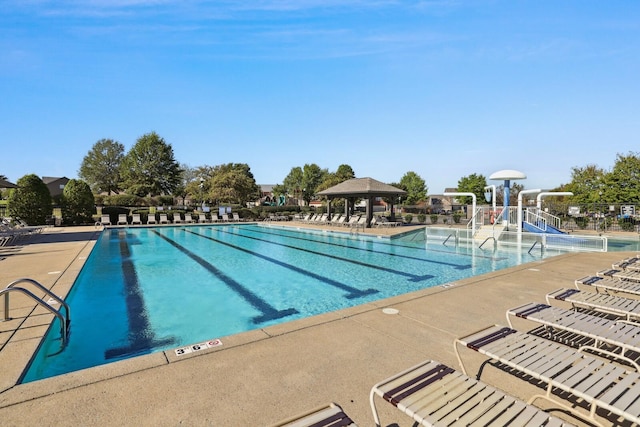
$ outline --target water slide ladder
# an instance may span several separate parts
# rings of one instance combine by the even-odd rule
[[[4,321],[12,320],[9,315],[10,305],[10,300],[9,295],[13,292],[17,292],[27,296],[33,300],[39,305],[43,307],[57,317],[60,322],[60,331],[63,345],[66,345],[68,339],[70,324],[70,309],[67,303],[48,289],[33,279],[27,278],[22,278],[12,282],[0,291],[0,296],[4,294]],[[65,312],[64,314],[50,303],[37,296],[32,292],[24,287],[25,284],[34,286],[63,307]]]

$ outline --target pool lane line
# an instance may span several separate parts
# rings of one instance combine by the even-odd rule
[[[374,289],[361,290],[329,278],[284,262],[233,244],[216,239],[210,236],[204,235],[185,228],[184,231],[206,239],[246,253],[285,268],[315,279],[329,285],[348,292],[345,298],[349,299],[353,299],[372,294],[378,293],[380,290]]]
[[[311,242],[326,245],[342,247],[347,249],[379,254],[429,263],[449,266],[459,270],[471,269],[472,265],[470,264],[457,264],[432,260],[406,255],[389,253],[373,249],[369,249],[337,243],[325,242],[308,238],[286,235],[286,234],[264,231],[259,227],[245,226],[232,226],[232,228],[239,230],[247,230],[251,232],[278,236],[291,239]],[[390,246],[397,246],[380,242],[376,242],[372,241],[372,243],[378,244],[382,244]],[[418,249],[418,248],[400,245],[396,245],[405,248]]]
[[[129,328],[129,345],[105,350],[105,359],[110,359],[127,355],[128,356],[138,354],[162,346],[173,345],[176,341],[175,337],[169,337],[161,339],[156,339],[152,328],[148,318],[144,298],[141,291],[135,267],[132,261],[129,246],[123,235],[118,232],[119,246],[121,258],[121,266],[124,278],[124,286],[125,299]]]
[[[475,254],[453,253],[451,251],[447,251],[431,248],[427,249],[429,253],[435,252],[470,258],[479,258],[497,261],[508,259],[504,256],[495,257],[493,256],[487,256]],[[386,239],[378,239],[369,241],[371,241],[378,245],[397,247],[420,251],[425,251],[425,247],[420,247],[403,244],[387,242]],[[337,236],[333,230],[331,230],[332,234],[322,233],[316,230],[304,229],[307,234],[319,234],[343,240],[348,240],[351,238]],[[241,228],[254,229],[258,228],[262,229],[267,228],[271,228],[271,226],[255,225],[235,225],[236,227]],[[290,226],[278,226],[283,231],[291,233],[295,232],[304,233],[299,230],[289,230],[284,227],[292,228]],[[290,236],[293,238],[316,242],[315,240]],[[461,265],[459,269],[471,268],[471,265]],[[288,235],[282,234],[277,234],[285,237],[289,237]],[[357,249],[357,248],[344,245],[346,247]]]
[[[152,229],[152,232],[166,241],[177,249],[182,252],[219,279],[223,281],[229,288],[246,300],[249,304],[262,313],[260,316],[253,317],[252,321],[255,323],[261,323],[267,321],[281,318],[299,313],[295,308],[291,308],[284,310],[277,310],[252,292],[201,257],[175,241],[157,231]]]
[[[281,243],[274,242],[256,237],[248,236],[227,231],[223,229],[228,227],[210,227],[210,229],[223,233],[248,239],[259,241],[308,253],[353,264],[383,271],[389,273],[410,278],[407,280],[414,282],[419,282],[436,277],[428,274],[424,275],[417,275],[377,265],[329,254],[324,253]],[[218,242],[226,244],[228,243],[220,241]],[[217,241],[217,239],[211,238],[213,240]]]

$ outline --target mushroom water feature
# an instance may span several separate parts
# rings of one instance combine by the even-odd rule
[[[489,178],[491,180],[499,180],[503,181],[504,192],[503,211],[502,215],[504,221],[508,228],[509,220],[509,211],[508,207],[510,206],[510,189],[511,181],[514,180],[526,179],[526,175],[522,172],[516,170],[506,169],[492,173]]]

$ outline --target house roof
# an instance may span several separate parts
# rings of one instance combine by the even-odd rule
[[[319,192],[317,194],[321,196],[326,196],[330,198],[339,197],[355,197],[378,196],[401,195],[407,194],[404,190],[394,187],[371,178],[367,177],[368,178],[355,178],[348,180],[329,188]]]
[[[17,185],[6,180],[2,179],[0,179],[0,188],[17,188]]]

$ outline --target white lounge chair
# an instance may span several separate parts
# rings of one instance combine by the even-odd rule
[[[357,427],[355,423],[345,414],[341,407],[334,403],[331,403],[296,416],[292,417],[270,426],[271,427]]]
[[[131,225],[142,225],[141,217],[140,214],[132,214],[132,218]]]
[[[230,220],[228,216],[228,214],[222,214],[222,222],[230,222]]]
[[[539,384],[546,386],[546,393],[533,396],[528,403],[542,398],[552,402],[578,417],[600,424],[595,416],[597,408],[601,408],[634,423],[640,423],[640,408],[637,389],[640,385],[640,374],[626,369],[607,360],[599,359],[575,349],[544,338],[498,325],[493,325],[456,340],[454,344],[455,352],[463,372],[467,373],[459,353],[459,346],[471,349],[513,370],[531,377]],[[561,392],[562,399],[581,400],[591,406],[589,415],[577,410],[574,405],[559,399],[558,393],[552,394],[553,390]]]
[[[636,368],[640,373],[640,365],[634,360],[626,356],[626,352],[640,353],[640,324],[635,324],[628,322],[620,322],[583,312],[561,308],[539,303],[530,303],[507,310],[506,314],[509,327],[513,328],[512,318],[525,319],[544,326],[546,332],[549,336],[562,342],[567,342],[578,347],[582,350],[587,350],[623,360]],[[614,347],[617,351],[612,349],[603,347]],[[590,340],[580,339],[584,336]]]
[[[199,213],[199,217],[198,222],[200,223],[204,223],[209,222],[207,218],[205,213]]]
[[[568,302],[574,307],[584,307],[601,312],[612,314],[626,318],[626,320],[640,320],[640,300],[631,299],[600,293],[595,293],[574,289],[561,288],[546,295],[546,301],[549,305],[551,300],[555,300]]]
[[[102,215],[101,217],[100,224],[104,226],[107,225],[112,225],[110,219],[109,215]]]
[[[196,221],[192,218],[192,214],[186,212],[184,222],[187,223],[193,223]]]
[[[376,426],[380,427],[381,423],[375,404],[375,397],[379,396],[413,419],[417,423],[424,426],[486,426],[490,425],[501,426],[569,426],[570,424],[476,379],[471,378],[437,361],[428,360],[397,374],[375,385],[370,392],[370,404]]]
[[[117,225],[128,225],[127,215],[125,214],[119,214],[118,221],[117,220]]]
[[[605,277],[610,277],[618,279],[632,281],[636,282],[640,282],[640,271],[625,270],[611,269],[605,269],[607,270],[598,271],[596,276]]]
[[[185,221],[181,218],[181,214],[178,212],[176,212],[173,216],[173,223],[177,224],[182,223]]]
[[[159,223],[162,224],[170,224],[170,222],[167,217],[167,214],[160,214],[159,217]]]
[[[245,221],[243,219],[239,217],[238,213],[233,213],[232,215],[234,223],[235,222],[241,222]]]
[[[157,222],[156,217],[154,213],[150,213],[148,216],[147,224],[157,224]]]
[[[613,279],[609,277],[593,276],[586,276],[575,281],[575,285],[577,289],[580,289],[579,285],[583,285],[598,289],[603,290],[609,293],[616,293],[620,292],[635,295],[640,295],[640,283],[635,281]]]
[[[640,255],[636,255],[635,257],[627,258],[620,261],[612,264],[612,269],[618,269],[636,271],[640,271]]]

